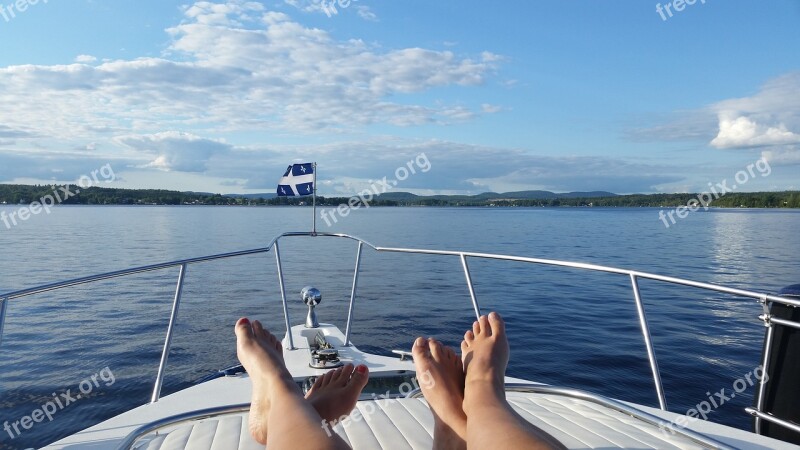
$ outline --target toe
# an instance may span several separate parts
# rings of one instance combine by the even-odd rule
[[[240,318],[237,322],[235,326],[235,333],[238,339],[251,339],[253,336],[253,330],[249,321],[247,318]]]
[[[484,334],[486,336],[490,336],[492,335],[491,330],[487,316],[483,315],[485,316],[480,316],[479,323],[480,321],[480,332]],[[478,334],[477,332],[476,335]]]
[[[500,315],[495,312],[491,312],[488,317],[488,321],[492,331],[492,335],[498,334],[502,335],[505,331],[505,327],[504,322]]]
[[[314,382],[308,392],[309,394],[313,391],[315,391],[321,388],[322,386],[323,378],[325,378],[321,376],[315,378]]]
[[[436,340],[431,338],[429,341],[429,346],[431,355],[435,361],[441,361],[443,357],[443,346],[440,342]]]
[[[339,371],[340,372],[341,372],[341,368],[329,371],[323,375],[323,379],[322,384],[323,387],[328,385],[332,383],[332,381]]]
[[[332,383],[339,385],[346,385],[352,374],[353,374],[354,368],[353,364],[347,364],[339,368],[337,373],[333,377]]]
[[[429,341],[419,336],[415,341],[412,350],[412,354],[415,360],[418,359],[429,359],[431,355]]]
[[[464,340],[467,345],[471,344],[474,341],[475,337],[473,330],[469,330],[465,332],[464,336]]]
[[[473,324],[472,330],[474,335],[476,336],[480,335],[481,330],[481,326],[479,321],[475,321]]]
[[[352,373],[350,380],[353,385],[356,386],[359,391],[360,392],[364,387],[366,385],[369,378],[369,368],[365,365],[358,365]]]
[[[267,332],[264,328],[264,324],[263,326],[258,320],[254,320],[253,323],[253,333],[254,333],[256,337],[262,338],[266,338],[268,333]]]

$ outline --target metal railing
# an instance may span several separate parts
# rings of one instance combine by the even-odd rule
[[[772,324],[779,324],[800,327],[800,324],[770,317],[769,306],[771,302],[800,307],[800,301],[779,296],[644,272],[586,263],[485,253],[387,247],[379,247],[357,237],[338,233],[291,232],[276,236],[266,247],[181,260],[139,267],[69,280],[11,292],[0,294],[0,344],[2,344],[2,333],[8,306],[10,300],[72,286],[136,274],[176,267],[180,267],[171,314],[151,399],[154,404],[159,399],[183,289],[188,265],[229,258],[266,253],[274,248],[285,324],[287,331],[291,328],[286,295],[279,241],[291,237],[328,237],[348,239],[357,242],[357,252],[346,325],[345,344],[349,346],[363,250],[364,245],[380,253],[402,253],[458,257],[462,267],[476,319],[481,316],[481,312],[467,259],[500,260],[586,270],[622,275],[629,277],[640,328],[646,349],[655,390],[660,409],[667,411],[667,404],[648,322],[638,283],[639,278],[686,286],[754,299],[761,303],[765,312],[762,318],[767,326],[767,349],[764,355],[762,366],[766,369],[770,360],[769,341],[772,335]],[[760,420],[772,420],[771,416],[762,412],[766,377],[762,377],[759,388],[759,403],[756,407],[756,429],[758,433]],[[287,349],[294,349],[292,334],[288,333]],[[773,422],[780,424],[779,419]]]

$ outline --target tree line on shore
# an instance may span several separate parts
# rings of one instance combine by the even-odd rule
[[[58,199],[52,203],[72,205],[203,205],[256,206],[310,205],[312,197],[280,197],[266,198],[150,189],[127,189],[92,187],[84,190],[75,185],[52,186],[48,185],[20,185],[0,184],[0,204],[14,205],[34,203],[44,198]],[[367,200],[370,206],[420,206],[525,207],[675,207],[685,205],[692,201],[698,201],[698,194],[686,193],[670,194],[640,194],[597,197],[557,198],[530,198],[512,199],[459,196],[434,196],[430,197],[409,195],[385,197],[379,196]],[[711,201],[708,206],[721,207],[772,208],[800,208],[800,191],[784,191],[780,192],[753,192],[729,193]],[[329,197],[317,196],[317,204],[323,206],[336,206],[352,202],[349,197]]]

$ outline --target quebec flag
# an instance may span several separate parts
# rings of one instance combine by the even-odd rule
[[[314,171],[313,163],[305,163],[301,164],[294,164],[288,167],[285,173],[279,182],[277,189],[277,196],[301,196],[312,195],[314,192]]]

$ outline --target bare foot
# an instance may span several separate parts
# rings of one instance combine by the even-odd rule
[[[323,419],[333,424],[344,416],[348,416],[357,403],[360,394],[369,379],[369,372],[367,366],[361,365],[354,367],[351,363],[336,369],[332,370],[317,378],[305,397]]]
[[[270,407],[270,400],[276,391],[293,390],[299,391],[284,363],[281,342],[264,328],[260,322],[256,320],[251,324],[248,319],[242,318],[237,321],[235,328],[237,339],[237,356],[251,378],[253,392],[249,417],[249,430],[254,439],[258,442],[265,445],[267,441],[267,423]]]
[[[468,408],[472,396],[470,394],[473,389],[483,391],[489,388],[499,400],[505,398],[504,376],[509,359],[509,346],[505,331],[505,325],[499,314],[493,312],[486,316],[482,316],[473,325],[473,329],[466,332],[461,346],[464,369],[466,374],[465,381],[466,386],[464,410],[469,413]]]
[[[464,396],[464,375],[462,363],[458,356],[451,348],[444,346],[436,340],[419,337],[415,342],[412,349],[417,376],[421,390],[433,413],[435,421],[434,428],[434,449],[465,449],[467,418],[462,407]]]
[[[480,448],[490,448],[560,449],[564,447],[556,439],[524,419],[516,412],[505,399],[505,388],[504,379],[510,352],[504,323],[499,314],[493,312],[486,316],[482,316],[473,325],[473,329],[466,332],[461,346],[465,374],[465,392],[463,408],[468,418],[468,441],[471,447]]]

